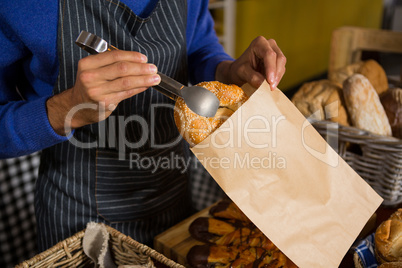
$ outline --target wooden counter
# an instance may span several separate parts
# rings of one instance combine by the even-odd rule
[[[214,204],[209,207],[204,209],[181,222],[162,233],[155,237],[154,244],[154,249],[169,258],[187,267],[188,267],[186,259],[186,256],[191,247],[195,245],[200,245],[205,244],[192,238],[188,230],[190,225],[196,218],[201,217],[208,216],[210,208],[216,204]]]

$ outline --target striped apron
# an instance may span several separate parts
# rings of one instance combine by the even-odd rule
[[[122,102],[118,106],[109,118],[99,123],[76,129],[71,139],[43,151],[37,184],[35,202],[38,231],[38,247],[42,251],[85,228],[89,221],[103,222],[142,243],[152,246],[154,236],[188,216],[190,203],[188,193],[187,170],[188,158],[187,149],[176,128],[173,116],[173,101],[151,88],[144,92]],[[82,30],[93,32],[121,50],[138,51],[146,55],[150,62],[158,66],[159,71],[187,85],[187,61],[185,32],[187,11],[186,0],[159,0],[151,15],[145,19],[138,17],[124,4],[117,0],[62,0],[59,9],[58,49],[59,48],[60,73],[52,94],[57,94],[73,86],[76,78],[78,60],[89,55],[73,43]]]

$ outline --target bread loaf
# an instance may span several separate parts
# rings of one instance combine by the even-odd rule
[[[402,262],[402,209],[397,209],[386,221],[382,222],[376,230],[375,235],[375,253],[377,260],[380,264],[388,262]]]
[[[392,88],[387,91],[380,96],[380,99],[385,111],[392,129],[392,135],[397,138],[402,139],[402,88]]]
[[[228,85],[215,81],[211,82],[203,82],[196,85],[206,88],[215,94],[218,98],[220,102],[219,108],[215,116],[211,118],[204,117],[192,112],[180,97],[176,102],[174,112],[174,117],[177,128],[185,140],[192,146],[198,144],[211,134],[224,123],[224,121],[234,113],[248,98],[241,88],[235,85]]]
[[[364,75],[370,82],[376,91],[378,95],[379,95],[386,91],[389,87],[387,76],[385,71],[382,67],[377,61],[373,60],[368,60],[363,63],[361,67],[358,71],[358,73]]]
[[[361,74],[365,76],[370,82],[376,91],[379,95],[386,91],[389,87],[387,78],[385,70],[383,68],[377,61],[370,59],[371,60],[362,61],[357,63],[351,64],[337,70],[330,72],[328,75],[329,80],[333,81],[341,86],[346,79],[354,74]]]
[[[305,117],[311,117],[316,120],[330,120],[346,126],[349,125],[347,112],[344,103],[342,91],[342,88],[335,83],[325,79],[321,80],[304,83],[291,99],[293,103]]]
[[[392,135],[391,128],[383,106],[377,93],[367,78],[360,74],[355,74],[344,81],[343,87],[343,91],[346,105],[352,124],[356,127],[379,135],[390,136]]]
[[[343,83],[346,79],[354,74],[358,73],[359,70],[364,63],[363,61],[355,63],[351,64],[350,64],[338,69],[328,73],[328,79],[341,87],[343,86]]]
[[[384,263],[378,266],[378,268],[402,268],[402,262],[388,262]]]

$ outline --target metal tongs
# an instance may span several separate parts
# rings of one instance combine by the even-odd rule
[[[159,72],[157,74],[161,77],[161,81],[159,85],[152,87],[173,100],[177,100],[178,97],[181,97],[189,108],[194,112],[205,117],[214,117],[219,107],[219,100],[213,93],[205,88],[198,86],[192,86],[188,87],[169,77]],[[75,43],[90,54],[96,54],[108,51],[117,50],[117,48],[109,44],[103,39],[91,33],[82,30]]]

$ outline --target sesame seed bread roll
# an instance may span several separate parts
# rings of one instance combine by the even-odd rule
[[[391,128],[386,114],[384,108],[381,103],[379,96],[367,78],[360,74],[354,74],[344,81],[343,88],[344,97],[347,109],[349,113],[351,121],[355,127],[365,130],[378,135],[390,136],[392,135]]]
[[[205,139],[224,123],[226,119],[230,117],[248,98],[241,88],[233,84],[228,85],[215,81],[210,82],[203,82],[196,85],[206,88],[215,94],[218,98],[220,102],[219,108],[215,116],[210,118],[201,116],[191,111],[187,106],[181,97],[176,101],[174,115],[176,125],[183,138],[192,146],[194,146]]]

